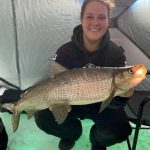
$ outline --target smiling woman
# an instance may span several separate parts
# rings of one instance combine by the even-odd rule
[[[57,49],[56,61],[70,69],[83,67],[91,64],[95,66],[109,67],[124,66],[125,56],[127,57],[127,65],[144,64],[150,69],[150,29],[150,21],[149,17],[150,7],[150,0],[114,0],[116,4],[116,8],[111,9],[111,5],[114,1],[108,0],[37,0],[14,0],[1,0],[0,5],[0,69],[0,77],[11,83],[23,91],[49,76],[49,69],[48,60],[53,57]],[[7,113],[2,119],[9,137],[8,147],[12,150],[29,149],[41,150],[44,144],[49,146],[44,150],[54,150],[58,149],[58,141],[57,137],[61,138],[60,142],[72,139],[72,144],[78,144],[77,150],[83,145],[85,149],[91,150],[95,143],[99,146],[107,147],[111,144],[117,143],[124,139],[129,135],[130,129],[126,117],[123,112],[123,108],[127,100],[120,97],[114,98],[112,103],[108,106],[107,110],[98,116],[98,113],[101,103],[93,105],[73,107],[69,114],[68,122],[65,122],[62,127],[57,125],[52,119],[51,115],[51,111],[47,110],[39,112],[36,117],[37,125],[45,132],[40,131],[47,137],[42,141],[41,136],[35,137],[35,132],[34,119],[30,127],[26,115],[22,116],[24,128],[15,134],[12,134],[11,117]],[[150,81],[148,77],[141,85],[137,87],[138,91],[150,91]],[[86,143],[77,141],[82,132],[82,128],[89,131],[83,139],[88,139]],[[84,121],[78,118],[88,118],[93,121],[87,129],[84,125]],[[140,99],[136,97],[134,102],[129,100],[134,108],[138,105]],[[109,18],[112,18],[113,28],[106,29],[109,23]],[[97,3],[96,9],[90,8],[93,2]],[[146,114],[148,119],[150,115],[149,112],[149,105]],[[88,11],[93,10],[87,16],[83,13]],[[142,141],[138,142],[145,144],[145,140],[142,135]],[[81,6],[83,11],[80,19],[80,10]],[[0,85],[5,87],[6,84],[1,81]],[[80,21],[82,21],[86,28],[84,29]],[[125,51],[125,53],[118,47],[121,46]],[[149,149],[148,147],[144,148],[142,144],[141,149]],[[115,136],[119,136],[119,138],[112,140]],[[38,129],[35,131],[39,134],[40,130]],[[7,95],[12,98],[12,93]],[[56,136],[54,141],[53,138],[52,134]],[[120,149],[125,149],[123,144]],[[112,41],[110,41],[109,30],[110,34]],[[26,136],[21,136],[23,132]],[[5,102],[9,99],[4,98]],[[86,40],[83,39],[83,33]],[[50,131],[56,131],[54,134]],[[117,43],[117,47],[113,42]],[[117,111],[117,115],[113,114]],[[53,149],[52,145],[56,146]],[[88,31],[84,32],[83,29]],[[52,138],[51,142],[48,141]],[[107,125],[110,119],[109,125]],[[101,33],[106,31],[106,33]],[[97,118],[100,120],[95,120]],[[43,133],[48,132],[48,134]],[[44,142],[47,140],[46,144]],[[17,144],[19,144],[17,149]]]
[[[106,32],[109,24],[109,10],[106,5],[103,5],[100,1],[94,0],[96,1],[91,1],[88,3],[84,4],[84,9],[82,6],[81,17],[81,24],[83,28],[83,39],[85,48],[89,50],[90,51],[94,51],[98,48],[100,41],[101,43],[102,38]],[[89,4],[90,2],[90,5],[86,5]]]
[[[47,109],[37,112],[35,116],[35,120],[39,128],[45,132],[51,135],[51,134],[61,138],[58,146],[60,150],[70,150],[74,146],[76,141],[78,140],[82,133],[82,125],[80,120],[85,118],[91,119],[95,124],[91,127],[90,134],[91,150],[95,150],[98,149],[102,150],[106,150],[106,147],[125,140],[129,136],[131,132],[131,127],[128,121],[128,119],[124,111],[124,107],[127,101],[133,92],[129,91],[129,95],[127,97],[123,96],[116,96],[112,99],[112,103],[101,113],[99,113],[99,106],[103,107],[102,102],[98,103],[83,105],[72,105],[71,110],[68,115],[65,121],[61,125],[57,124],[55,119],[53,117],[52,112]],[[72,37],[70,41],[64,44],[57,50],[56,54],[55,61],[67,68],[71,69],[76,68],[81,68],[86,66],[89,64],[94,64],[95,66],[108,67],[121,67],[125,66],[126,59],[123,50],[110,40],[109,32],[108,28],[109,24],[109,20],[111,5],[110,5],[112,1],[92,0],[85,0],[81,8],[80,21],[81,24],[74,28]],[[88,92],[89,93],[94,89],[91,85]],[[101,99],[99,96],[97,99]]]

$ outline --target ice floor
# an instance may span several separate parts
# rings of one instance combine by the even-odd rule
[[[18,129],[14,134],[12,130],[11,118],[11,114],[7,113],[0,113],[0,117],[2,118],[3,122],[4,123],[9,137],[8,146],[7,150],[58,150],[58,146],[59,138],[53,137],[55,136],[48,135],[41,131],[36,125],[33,117],[29,120],[27,118],[26,114],[21,114],[21,117],[19,127]],[[73,150],[90,150],[89,133],[90,128],[92,124],[93,123],[89,120],[84,120],[83,122],[82,120],[83,129],[83,133],[81,137],[76,143],[75,148],[74,146]],[[145,130],[141,129],[140,132],[137,148],[137,150],[150,150],[150,146],[149,148],[150,142],[150,130],[148,129]],[[108,150],[128,150],[127,144],[126,141],[125,142],[117,144],[108,148]],[[134,132],[134,129],[130,137],[130,141],[132,141]]]

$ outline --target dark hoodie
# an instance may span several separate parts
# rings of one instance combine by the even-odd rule
[[[96,65],[96,66],[107,67],[120,67],[125,66],[126,59],[124,53],[123,49],[119,47],[110,40],[109,32],[107,31],[103,37],[103,38],[97,50],[93,52],[90,52],[84,47],[83,42],[83,32],[82,27],[83,26],[79,25],[78,26],[74,28],[72,37],[70,42],[67,43],[63,45],[58,49],[56,54],[56,58],[55,58],[57,62],[70,69],[75,68],[80,68],[85,66],[90,63]],[[118,108],[122,107],[126,104],[127,98],[117,97],[115,97],[110,105],[111,108]]]
[[[93,52],[89,52],[88,49],[87,51],[83,44],[83,33],[81,25],[79,25],[74,29],[71,41],[65,44],[59,48],[56,54],[57,54],[56,61],[68,68],[72,69],[73,68],[77,68],[82,67],[89,63],[92,63],[96,65],[97,66],[99,66],[104,67],[102,66],[108,67],[112,67],[125,66],[125,62],[126,60],[123,49],[121,48],[120,48],[111,41],[110,40],[109,32],[107,31],[102,40],[97,50]]]

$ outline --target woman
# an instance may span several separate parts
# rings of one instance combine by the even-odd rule
[[[127,97],[131,97],[132,92],[128,92],[120,97],[115,97],[111,103],[102,113],[98,113],[100,103],[93,104],[80,106],[72,106],[72,109],[64,123],[60,125],[57,124],[54,119],[51,112],[47,109],[39,112],[35,115],[36,122],[40,129],[47,133],[61,138],[59,145],[59,150],[70,150],[78,139],[82,133],[82,127],[80,119],[86,118],[91,119],[94,123],[90,131],[91,150],[106,150],[106,147],[122,141],[126,140],[131,133],[131,127],[129,124],[128,119],[124,111],[124,107],[128,99]],[[82,6],[81,11],[81,25],[74,28],[73,35],[71,41],[61,46],[58,50],[56,54],[55,61],[70,69],[84,67],[88,67],[91,63],[97,66],[106,67],[112,67],[125,66],[126,59],[123,50],[118,47],[112,42],[110,40],[108,28],[109,24],[110,7],[110,3],[108,1],[96,0],[85,0]]]

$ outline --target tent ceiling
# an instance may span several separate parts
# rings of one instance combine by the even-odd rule
[[[111,14],[111,18],[114,18],[118,16],[123,12],[125,11],[123,10],[125,10],[133,4],[136,0],[115,0],[115,6],[112,10]]]

